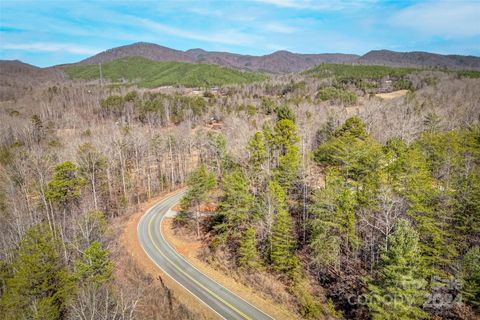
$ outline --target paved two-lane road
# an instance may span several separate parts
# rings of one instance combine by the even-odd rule
[[[202,273],[190,264],[182,257],[172,247],[166,240],[161,232],[161,224],[163,219],[171,207],[178,203],[183,193],[177,192],[157,204],[144,214],[137,227],[138,235],[142,247],[153,262],[165,273],[191,293],[191,294],[204,303],[222,318],[227,319],[249,319],[253,320],[274,319],[269,316]]]

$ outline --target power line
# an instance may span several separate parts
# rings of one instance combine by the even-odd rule
[[[103,81],[102,66],[100,62],[99,64],[100,80],[100,84],[102,88],[103,86]]]

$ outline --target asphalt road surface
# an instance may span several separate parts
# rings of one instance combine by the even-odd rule
[[[199,271],[176,252],[174,248],[168,243],[161,232],[160,226],[164,217],[171,208],[178,203],[184,192],[178,192],[163,200],[147,211],[141,219],[137,227],[138,236],[142,247],[149,257],[160,269],[215,312],[220,318],[229,319],[249,319],[253,320],[274,319],[219,284]]]

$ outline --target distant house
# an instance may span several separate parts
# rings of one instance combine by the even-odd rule
[[[378,89],[377,93],[386,93],[391,92],[394,90],[393,81],[387,76],[380,81],[380,85]]]

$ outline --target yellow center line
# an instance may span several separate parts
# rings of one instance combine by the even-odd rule
[[[157,213],[152,216],[149,222],[148,227],[148,235],[150,240],[160,254],[172,265],[179,271],[211,295],[215,298],[220,301],[244,318],[248,320],[254,320],[249,317],[239,310],[206,287],[191,276],[182,269],[176,264],[168,257],[167,257],[157,245],[153,239],[151,230],[151,226],[155,216],[157,215]]]

